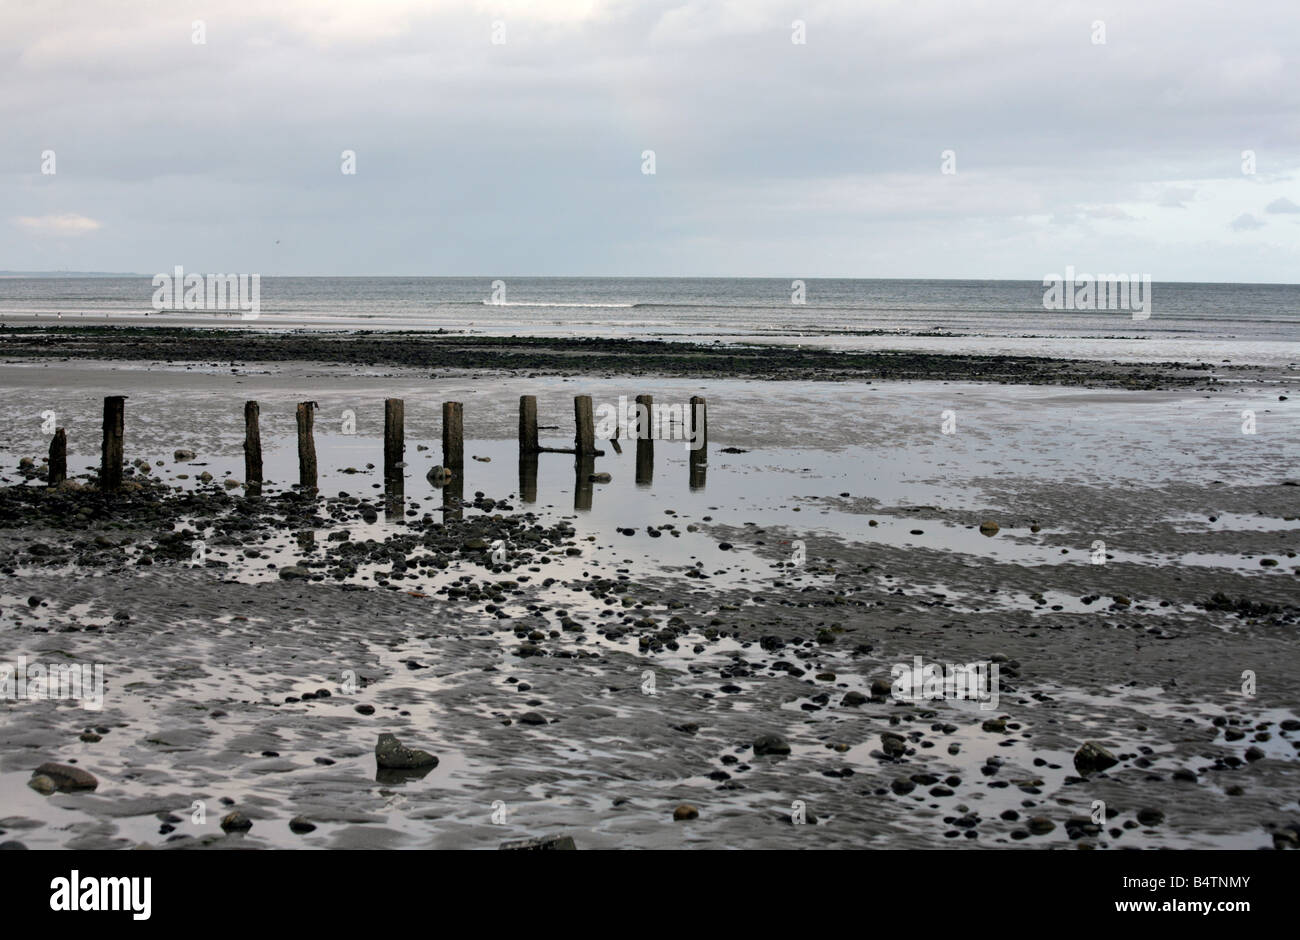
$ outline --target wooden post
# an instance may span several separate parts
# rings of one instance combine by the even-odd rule
[[[688,437],[689,458],[688,462],[689,470],[688,485],[691,490],[703,489],[706,483],[707,467],[707,419],[706,400],[702,397],[692,397],[690,401],[689,412],[686,418],[691,433]]]
[[[686,417],[687,425],[691,432],[687,445],[698,442],[699,447],[692,447],[690,452],[692,461],[704,461],[707,457],[707,406],[706,401],[703,397],[693,396],[690,400],[690,411]]]
[[[538,452],[537,400],[535,396],[529,395],[520,396],[519,407],[519,445],[521,454],[530,454]]]
[[[245,430],[244,448],[245,478],[244,482],[251,492],[259,491],[263,481],[263,469],[259,422],[260,407],[257,401],[247,401],[244,408]]]
[[[637,429],[635,447],[635,482],[638,487],[652,486],[653,477],[654,455],[653,424],[652,420],[653,408],[653,400],[651,395],[638,395],[636,399]]]
[[[386,482],[401,480],[404,476],[404,403],[402,399],[388,398],[385,402],[384,465],[384,476]]]
[[[444,521],[461,521],[463,517],[463,481],[459,473],[456,473],[450,482],[442,488],[442,505]]]
[[[594,420],[592,400],[590,396],[575,396],[574,402],[576,427],[575,442],[575,454],[580,457],[594,454],[596,450],[594,442]]]
[[[65,429],[60,427],[56,431],[50,445],[47,472],[47,486],[56,487],[66,481],[66,438]]]
[[[313,431],[315,402],[309,401],[298,403],[296,412],[300,486],[304,490],[316,491],[317,487],[317,465]]]
[[[100,484],[102,492],[115,492],[121,489],[122,477],[124,421],[124,408],[125,396],[112,396],[104,398],[103,430],[103,439],[101,457]]]
[[[463,405],[458,402],[444,402],[442,417],[442,436],[443,466],[453,471],[455,481],[461,481],[464,463],[463,446]]]

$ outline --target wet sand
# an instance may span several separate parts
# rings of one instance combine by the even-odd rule
[[[617,361],[580,376],[291,361],[65,362],[22,354],[0,366],[0,483],[27,487],[0,497],[0,619],[9,659],[103,664],[108,686],[102,712],[53,701],[0,702],[1,837],[35,847],[493,847],[513,838],[570,834],[579,847],[1262,847],[1290,844],[1300,810],[1297,561],[1296,414],[1285,376],[1118,389],[1105,371],[1072,387],[968,381],[777,381],[747,376],[620,375]],[[535,502],[522,502],[514,441],[517,395],[538,394],[544,438],[570,442],[573,394],[609,401],[646,392],[665,402],[709,398],[709,458],[705,486],[693,488],[684,445],[658,441],[651,480],[638,483],[632,442],[596,461],[612,482],[593,486],[585,510],[571,457],[542,455]],[[144,458],[164,484],[107,509],[93,489],[47,494],[39,484],[43,410],[68,429],[70,475],[97,464],[101,398],[127,393],[127,462]],[[896,703],[878,687],[917,655],[934,662],[998,661],[1002,680],[996,709],[955,701]],[[465,402],[466,444],[463,521],[444,518],[445,493],[424,480],[438,453],[439,403]],[[383,512],[381,399],[406,398],[408,468],[400,520]],[[291,495],[293,403],[316,400],[322,498],[309,506]],[[260,400],[269,487],[256,507],[221,480],[242,475],[242,400]],[[440,759],[424,773],[377,772],[373,747],[384,731]],[[43,761],[72,762],[99,778],[95,791],[38,793],[26,784]],[[1119,764],[1084,776],[1072,759],[1085,740],[1106,746]],[[220,818],[236,808],[254,823],[246,833],[222,831]],[[781,734],[789,755],[755,754],[756,738]],[[1257,434],[1241,434],[1242,409],[1256,411]],[[356,434],[341,433],[345,410],[355,411]],[[942,433],[942,411],[955,412],[955,434]],[[295,833],[288,822],[301,815],[316,828]],[[1104,801],[1105,824],[1091,823],[1095,800]],[[699,817],[673,821],[683,802]],[[504,564],[485,548],[502,540]]]

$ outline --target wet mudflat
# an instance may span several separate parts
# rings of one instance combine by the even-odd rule
[[[1300,810],[1297,621],[1295,445],[1281,432],[1290,402],[1257,396],[1261,433],[1243,441],[1238,414],[1251,394],[1037,389],[969,384],[546,379],[523,389],[466,377],[349,376],[314,367],[240,376],[73,366],[5,369],[7,425],[0,502],[0,631],[10,660],[103,664],[107,687],[99,712],[60,701],[5,701],[0,743],[1,838],[33,846],[493,847],[511,838],[570,834],[579,847],[1263,847],[1289,843]],[[612,481],[586,488],[565,455],[543,455],[533,500],[524,502],[512,433],[514,395],[538,393],[544,423],[567,426],[565,404],[579,390],[601,400],[648,391],[667,401],[708,394],[711,422],[708,479],[693,489],[684,445],[657,442],[652,478],[638,484],[633,447],[597,461]],[[159,478],[109,509],[89,485],[48,495],[40,485],[37,411],[53,407],[69,430],[71,474],[94,465],[97,395],[128,391],[127,460],[145,461],[127,479]],[[998,703],[893,700],[890,670],[917,657],[944,664],[994,660],[1000,668]],[[335,433],[319,417],[320,499],[293,495],[292,441],[273,416],[310,396],[329,417],[355,406],[356,434]],[[466,401],[468,459],[457,513],[424,475],[437,461],[436,402]],[[407,479],[399,512],[383,501],[376,408],[384,394],[407,397]],[[239,403],[262,400],[269,488],[254,502],[239,488]],[[39,793],[28,782],[46,760],[87,769],[96,789]],[[374,749],[383,732],[438,757],[436,767],[378,769]],[[1092,740],[1118,763],[1084,774],[1073,756]],[[223,831],[220,821],[236,810],[253,826]],[[942,410],[956,410],[957,433],[941,434]],[[699,814],[675,822],[683,803]]]

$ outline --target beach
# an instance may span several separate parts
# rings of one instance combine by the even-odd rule
[[[224,330],[47,328],[8,320],[0,347],[0,566],[10,659],[102,664],[106,680],[102,711],[60,701],[5,701],[0,760],[4,838],[35,847],[493,848],[509,840],[568,835],[579,848],[1268,847],[1295,842],[1298,723],[1296,373],[1289,363],[1065,358],[662,340]],[[649,468],[627,439],[594,461],[611,479],[593,484],[570,455],[541,454],[529,502],[516,439],[519,395],[536,395],[544,444],[573,447],[573,396],[611,405],[646,394],[663,403],[708,399],[707,465],[702,475],[682,440],[657,440]],[[998,665],[997,701],[898,698],[890,684],[916,662]],[[94,489],[104,397],[125,394],[126,491],[110,503]],[[425,477],[440,461],[441,403],[464,404],[463,508]],[[383,498],[383,401],[405,401],[405,488],[397,507]],[[296,493],[295,403],[315,401],[319,494]],[[255,500],[243,488],[243,402],[259,401],[267,485]],[[48,492],[41,478],[47,410],[67,433],[69,486]],[[41,795],[28,783],[45,760],[85,768],[97,788]],[[438,757],[437,765],[399,773],[376,766],[375,743],[384,733]],[[1091,741],[1116,761],[1100,769],[1076,758]],[[252,828],[220,825],[237,811]]]

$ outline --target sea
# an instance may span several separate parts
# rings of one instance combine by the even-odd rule
[[[261,277],[259,314],[254,320],[230,311],[155,310],[153,276],[134,276],[0,276],[0,320],[10,324],[42,320],[229,326],[257,330],[445,330],[477,335],[672,339],[731,344],[794,344],[854,350],[900,349],[960,354],[1030,355],[1063,358],[1256,364],[1287,368],[1300,363],[1300,284],[1152,283],[1149,316],[1137,320],[1129,310],[1058,310],[1046,308],[1042,281],[788,278],[456,277]]]

